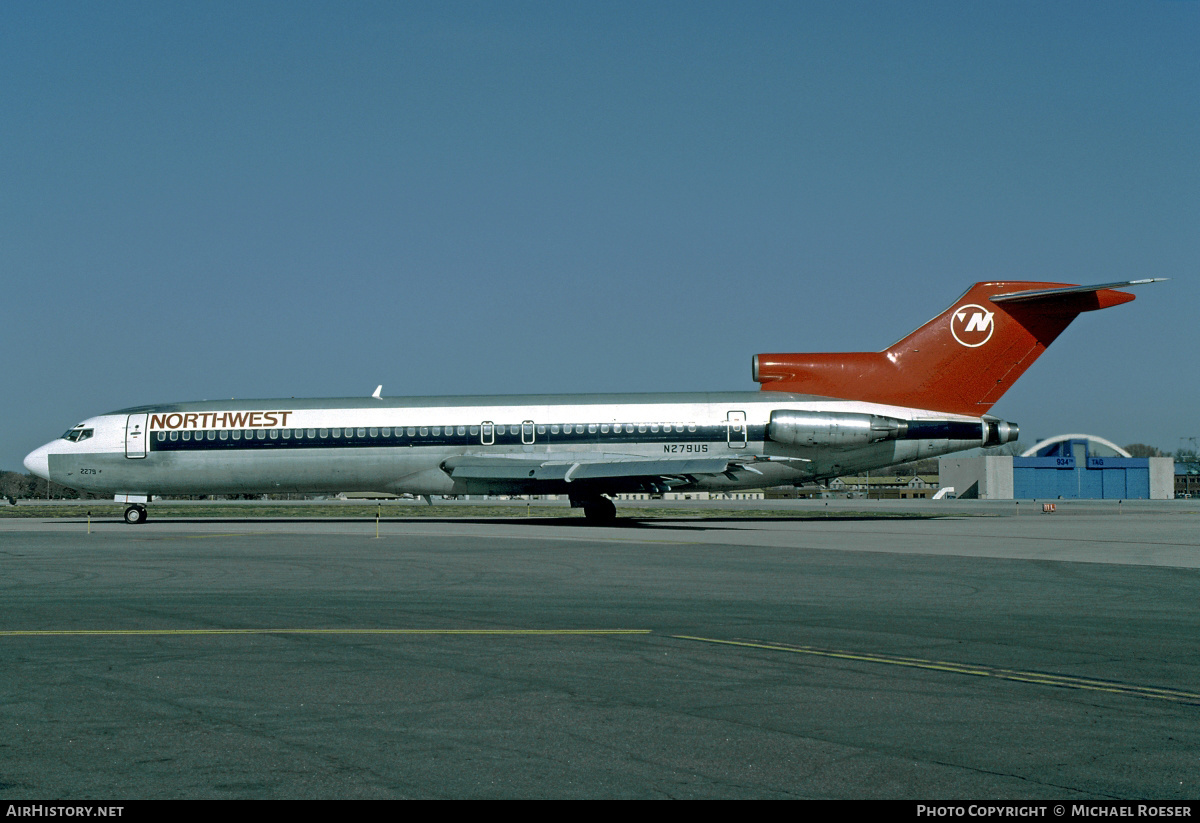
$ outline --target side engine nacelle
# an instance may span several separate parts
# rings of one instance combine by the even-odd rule
[[[781,444],[816,448],[857,447],[889,440],[939,440],[975,444],[982,447],[992,447],[1015,441],[1019,438],[1019,426],[988,415],[976,420],[922,420],[908,421],[885,416],[860,413],[819,412],[792,410],[776,410],[771,414],[767,432],[769,439]]]
[[[908,422],[899,419],[869,414],[778,410],[771,413],[767,434],[770,439],[781,444],[811,447],[850,447],[903,438],[908,431]]]

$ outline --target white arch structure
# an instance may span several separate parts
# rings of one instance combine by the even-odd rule
[[[1078,433],[1060,435],[1041,441],[1021,454],[1022,457],[1032,457],[1037,456],[1037,452],[1053,444],[1071,440],[1085,440],[1095,442],[1113,450],[1121,457],[1132,457],[1127,451],[1108,440],[1097,436]]]

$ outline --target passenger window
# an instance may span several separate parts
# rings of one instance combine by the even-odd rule
[[[457,434],[460,436],[464,436],[466,433],[466,426],[457,426]]]
[[[257,439],[261,440],[266,439],[266,431],[262,429],[259,429],[256,434]]]
[[[470,434],[473,436],[480,434],[480,426],[470,426]]]
[[[607,424],[602,424],[600,428],[602,434],[603,433],[609,433],[611,427]]]
[[[356,433],[357,437],[362,438],[366,436],[366,428],[357,428]]]
[[[551,429],[550,427],[551,434],[557,434],[561,431],[559,425],[551,425]]]
[[[184,430],[182,439],[185,441],[190,441],[191,437],[191,435],[190,431],[185,431]]]
[[[170,434],[170,440],[175,442],[178,438],[178,432],[174,431],[173,430]]]
[[[659,425],[653,423],[650,427],[650,431],[653,433],[657,433],[659,430]]]
[[[272,429],[268,431],[270,439],[278,439],[279,435],[279,430]]]
[[[588,433],[594,434],[597,430],[597,428],[596,424],[588,424]]]
[[[213,429],[206,432],[206,439],[211,441],[216,439],[216,433]]]
[[[645,424],[639,424],[638,427],[638,432],[641,433],[645,433],[647,428]]]
[[[379,433],[379,428],[370,428],[369,433],[370,433],[370,437],[374,438],[378,437]],[[360,428],[360,435],[362,431]]]
[[[241,430],[232,430],[232,439],[236,441],[241,439]]]
[[[546,426],[544,425],[539,425],[538,424],[537,429],[538,434],[544,435],[546,432]]]
[[[327,439],[329,436],[329,429],[325,428],[321,428],[319,431],[319,435],[321,439]]]
[[[282,431],[282,438],[286,440],[291,438],[291,434],[292,430],[284,429]]]
[[[688,424],[687,428],[689,432],[695,432],[696,430],[696,425],[693,423],[689,423],[691,424]]]
[[[421,437],[425,437],[429,436],[429,427],[420,427],[419,432]]]
[[[416,429],[413,427],[408,427],[406,431],[407,437],[411,438],[416,436]]]
[[[382,436],[386,438],[391,438],[391,427],[384,427],[382,430]],[[371,430],[374,432],[374,429]]]
[[[227,430],[221,430],[219,433],[219,439],[223,441],[227,440],[229,434]]]
[[[164,442],[166,436],[165,432],[157,432],[156,438],[158,442]]]

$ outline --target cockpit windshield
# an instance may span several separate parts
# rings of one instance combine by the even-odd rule
[[[62,438],[72,442],[78,442],[92,437],[94,433],[94,429],[90,428],[84,428],[81,424],[63,433]]]

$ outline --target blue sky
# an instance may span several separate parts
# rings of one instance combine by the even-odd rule
[[[367,395],[381,382],[386,395],[603,391],[752,390],[750,355],[765,351],[880,350],[942,310],[974,281],[1001,278],[1093,283],[1149,276],[1173,280],[1137,289],[1137,302],[1080,318],[993,410],[1023,426],[1024,441],[1074,430],[1174,450],[1200,431],[1196,328],[1200,296],[1200,2],[1058,3],[502,3],[46,3],[0,3],[0,323],[7,346],[0,395],[0,468],[18,470],[25,453],[87,416],[139,403],[209,398]]]

